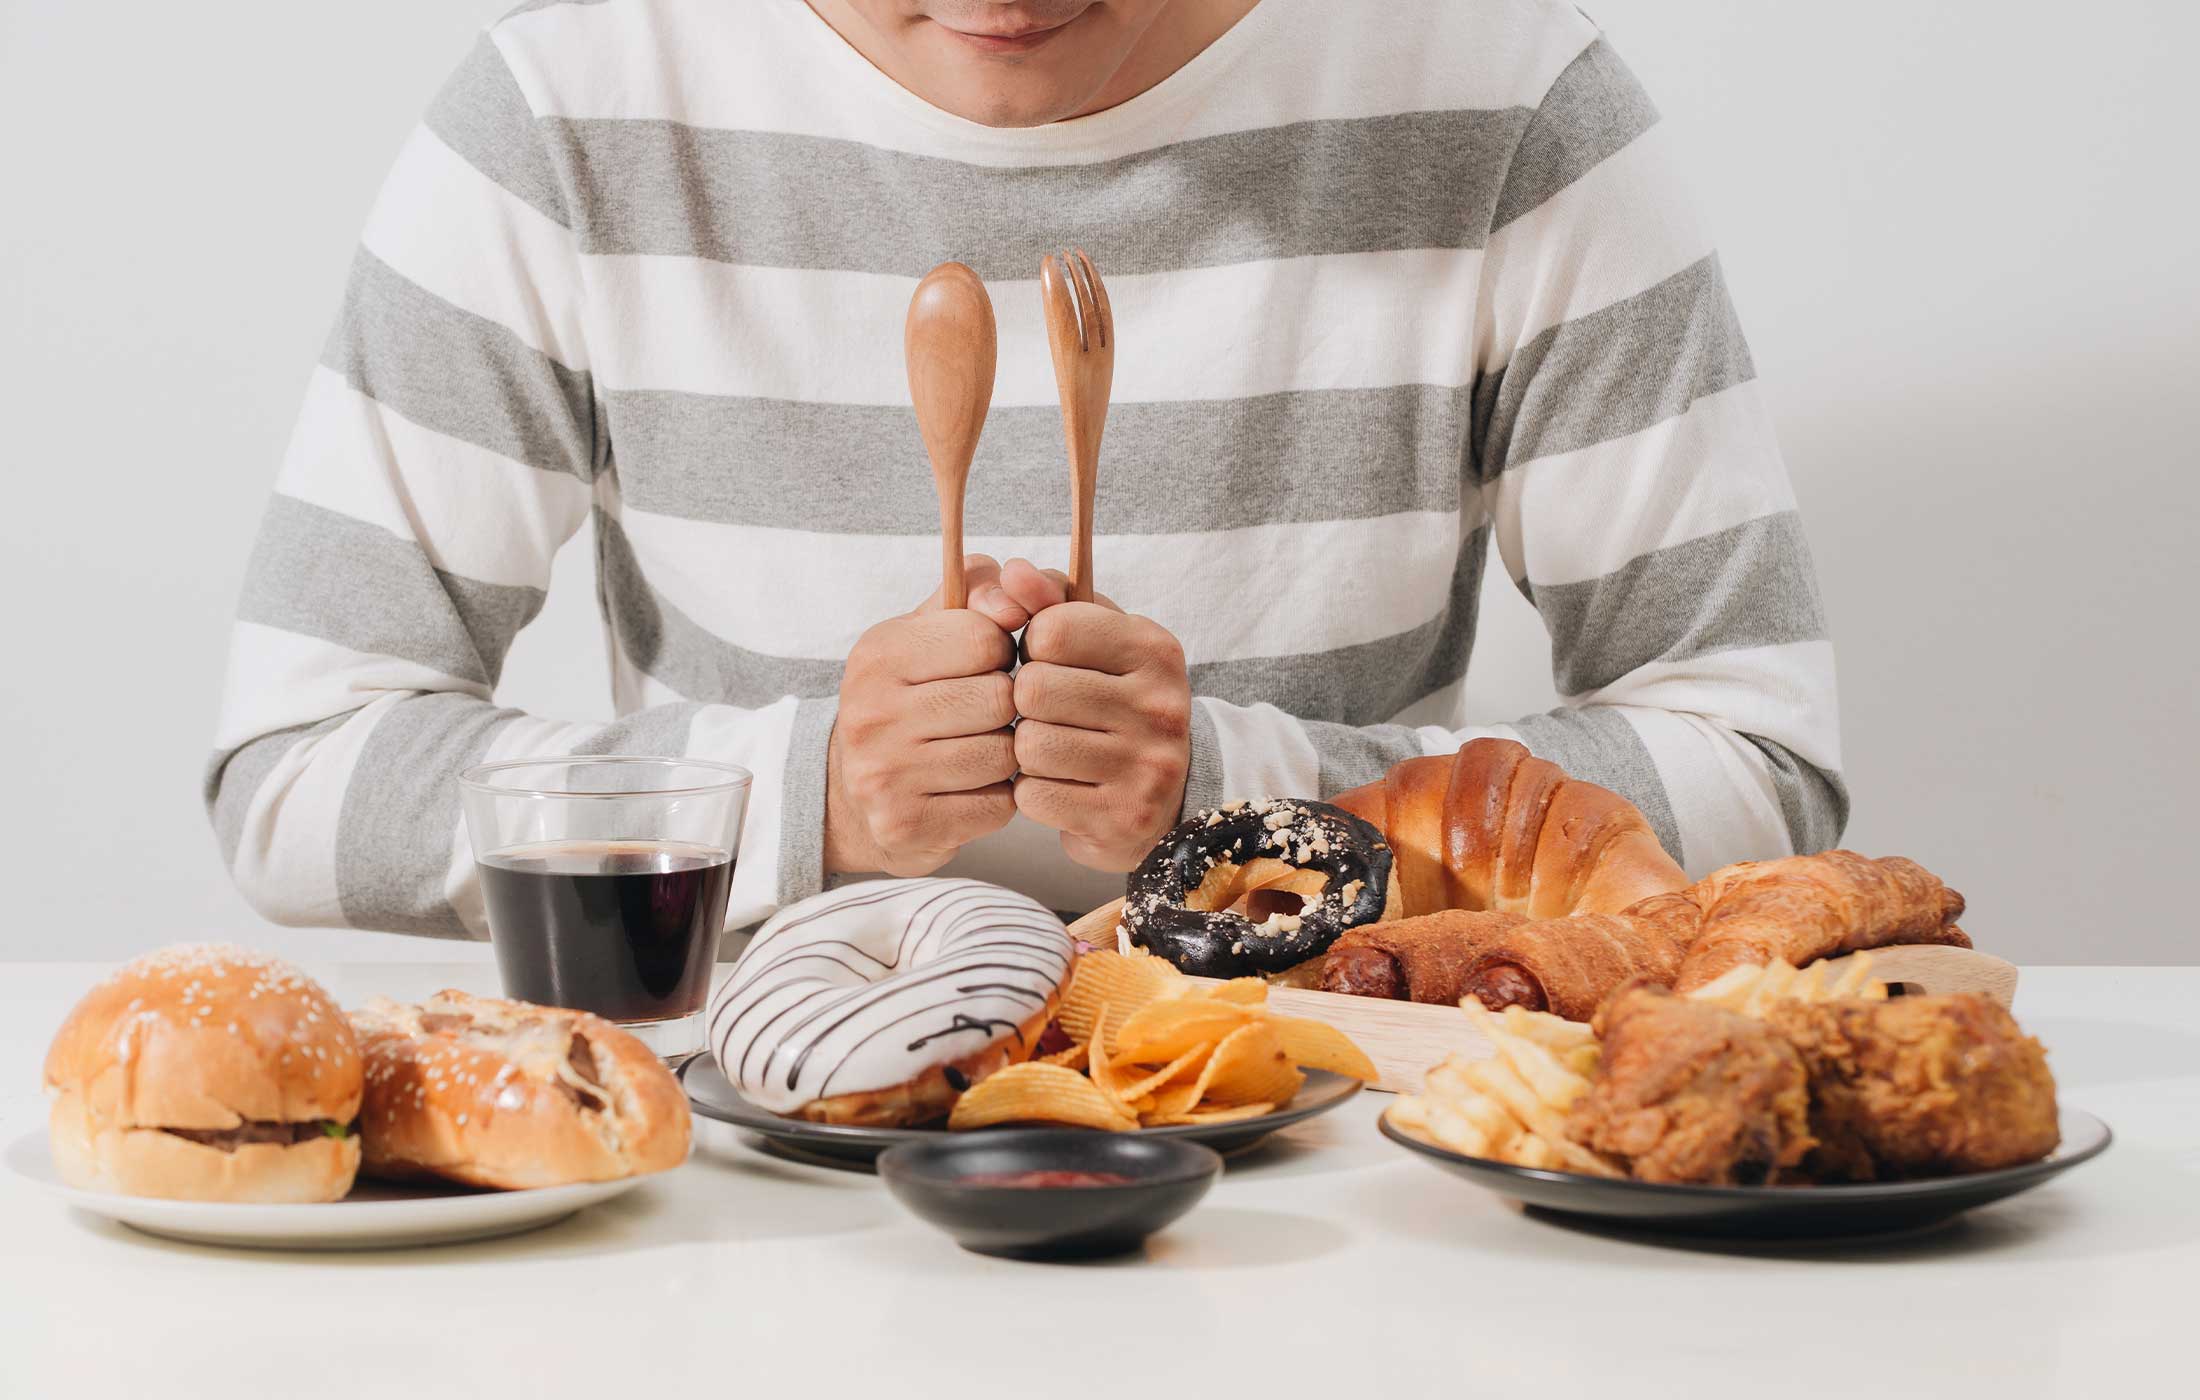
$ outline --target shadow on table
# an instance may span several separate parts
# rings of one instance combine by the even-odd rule
[[[184,1242],[144,1233],[79,1210],[70,1213],[81,1228],[114,1241],[184,1256],[278,1260],[287,1255],[310,1260],[318,1267],[410,1267],[425,1262],[508,1263],[633,1253],[700,1243],[747,1243],[838,1235],[878,1228],[894,1221],[898,1215],[873,1179],[777,1161],[762,1155],[699,1141],[688,1163],[672,1175],[538,1229],[493,1239],[382,1249],[311,1251],[261,1250]],[[756,1199],[752,1189],[759,1181],[792,1184],[805,1189],[773,1192],[768,1202]]]
[[[1345,1228],[1330,1221],[1280,1212],[1204,1204],[1146,1241],[1142,1249],[1102,1258],[1013,1260],[966,1252],[929,1228],[883,1232],[862,1243],[869,1262],[877,1267],[936,1277],[961,1273],[990,1274],[1005,1270],[1107,1271],[1129,1269],[1207,1272],[1292,1265],[1311,1261],[1343,1249],[1352,1237]]]
[[[2200,1239],[2200,1213],[2191,1207],[2200,1194],[2200,1176],[2176,1156],[2119,1142],[2097,1161],[2027,1193],[1924,1229],[1865,1237],[1765,1240],[1688,1235],[1520,1205],[1469,1185],[1437,1178],[1411,1190],[1396,1182],[1364,1191],[1360,1206],[1378,1228],[1432,1242],[1454,1237],[1460,1246],[1482,1253],[1507,1253],[1537,1246],[1535,1236],[1548,1232],[1552,1244],[1593,1260],[1616,1251],[1656,1250],[1670,1260],[1698,1256],[1711,1268],[1714,1261],[1741,1258],[1845,1264],[1888,1264],[1930,1260],[1956,1260],[2019,1251],[2034,1260],[2080,1260],[2185,1247]],[[1455,1204],[1448,1212],[1432,1203],[1434,1191],[1443,1191]]]

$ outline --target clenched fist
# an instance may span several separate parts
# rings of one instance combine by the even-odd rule
[[[1023,814],[1060,832],[1064,853],[1080,864],[1107,871],[1131,870],[1179,816],[1188,772],[1191,694],[1182,647],[1173,634],[1150,618],[1129,615],[1104,598],[1091,603],[1068,603],[1064,578],[1013,559],[1000,571],[999,587],[1013,608],[1029,616],[1023,639],[1024,663],[1015,676],[1014,804]]]
[[[860,872],[914,877],[940,868],[963,844],[1003,827],[1017,811],[1010,783],[1018,762],[1012,731],[1014,632],[1029,618],[998,586],[998,566],[987,556],[972,555],[965,561],[971,608],[942,610],[937,594],[913,612],[878,623],[859,639],[846,661],[827,761],[825,868],[829,874]]]

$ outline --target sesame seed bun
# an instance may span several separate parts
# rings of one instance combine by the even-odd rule
[[[364,1081],[358,1042],[344,1015],[322,988],[280,960],[221,945],[181,945],[141,957],[88,991],[56,1034],[44,1065],[44,1081],[51,1100],[49,1128],[56,1168],[66,1184],[84,1189],[175,1199],[241,1202],[335,1201],[349,1191],[361,1156],[356,1131]]]
[[[431,1175],[479,1186],[512,1189],[616,1179],[678,1167],[687,1157],[692,1126],[685,1094],[663,1064],[633,1034],[589,1013],[445,991],[416,1006],[378,999],[352,1014],[367,1068],[361,1131],[366,1174],[397,1179]]]

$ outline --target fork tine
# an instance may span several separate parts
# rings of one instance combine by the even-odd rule
[[[1078,249],[1078,263],[1085,271],[1085,281],[1093,290],[1093,302],[1098,308],[1098,321],[1102,346],[1112,346],[1115,341],[1115,315],[1107,303],[1107,282],[1100,281],[1100,271],[1085,254],[1085,249]]]
[[[1078,261],[1065,251],[1058,256],[1062,265],[1067,273],[1076,298],[1080,333],[1080,349],[1089,352],[1105,344],[1105,337],[1100,323],[1098,306],[1084,277]]]
[[[1076,322],[1075,301],[1066,283],[1067,273],[1054,255],[1050,254],[1042,257],[1040,276],[1043,301],[1050,308],[1057,305],[1066,305],[1072,324]]]

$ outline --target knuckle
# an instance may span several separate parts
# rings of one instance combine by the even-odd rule
[[[873,836],[883,848],[904,853],[913,850],[920,844],[924,824],[914,809],[905,805],[896,804],[881,811],[875,819]]]
[[[1065,618],[1068,607],[1057,607],[1042,611],[1027,625],[1024,636],[1026,651],[1035,658],[1057,654],[1064,643],[1068,623]]]
[[[1148,660],[1156,666],[1173,671],[1181,671],[1185,665],[1186,658],[1180,641],[1173,633],[1156,623],[1141,618],[1145,631],[1145,649]]]
[[[973,776],[979,785],[1004,781],[1016,771],[1019,758],[1016,742],[1011,734],[987,735],[976,751]]]
[[[1017,716],[1016,681],[1006,672],[995,672],[981,679],[982,689],[981,693],[984,716],[992,728],[1006,728]]]
[[[1045,822],[1049,798],[1048,789],[1041,783],[1027,779],[1016,782],[1013,789],[1012,799],[1015,809],[1034,820]]]
[[[1047,726],[1037,721],[1027,721],[1018,725],[1013,734],[1012,743],[1015,759],[1026,772],[1035,772],[1044,765],[1048,745]]]
[[[1186,738],[1189,731],[1189,701],[1171,691],[1142,697],[1137,704],[1136,711],[1144,727],[1157,736],[1172,741]]]
[[[1012,682],[1013,703],[1018,715],[1035,716],[1045,713],[1058,685],[1054,668],[1044,662],[1029,662],[1019,669]]]

